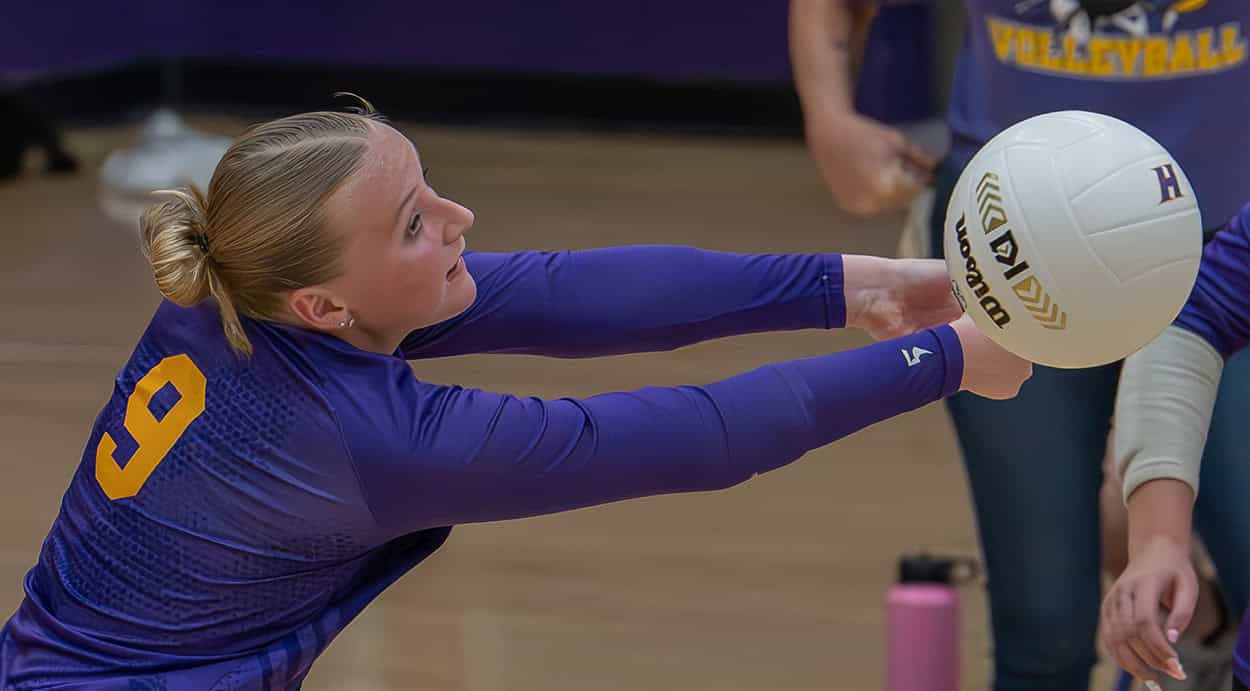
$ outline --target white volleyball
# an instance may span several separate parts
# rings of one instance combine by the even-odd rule
[[[1180,165],[1158,142],[1129,123],[1102,114],[1080,111],[1060,111],[1032,117],[1002,131],[977,152],[960,176],[945,213],[944,252],[955,295],[983,333],[1009,351],[1038,364],[1064,368],[1088,367],[1118,361],[1148,343],[1173,321],[1189,295],[1196,278],[1201,255],[1203,226],[1195,195]]]

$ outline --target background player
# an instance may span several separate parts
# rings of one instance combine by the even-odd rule
[[[1239,0],[1140,2],[1133,0],[965,0],[965,33],[954,76],[948,116],[950,149],[938,164],[899,131],[855,112],[850,69],[873,6],[892,4],[841,0],[791,0],[791,55],[804,113],[809,149],[840,208],[865,215],[902,208],[931,180],[935,191],[926,246],[930,256],[941,255],[941,228],[949,195],[964,165],[987,140],[1011,124],[1040,113],[1066,109],[1092,110],[1130,122],[1154,137],[1181,163],[1196,190],[1204,220],[1212,230],[1236,213],[1250,184],[1250,167],[1227,165],[1227,151],[1250,150],[1250,53],[1245,36],[1250,20],[1250,4]],[[1095,641],[1101,589],[1099,503],[1102,469],[1119,370],[1119,363],[1082,371],[1039,367],[1019,396],[1006,403],[960,394],[947,400],[967,469],[986,568],[993,640],[995,688],[1001,691],[1086,689],[1096,656]],[[1228,362],[1202,468],[1208,488],[1196,506],[1196,525],[1219,572],[1232,622],[1246,608],[1250,570],[1250,466],[1244,458],[1250,437],[1241,412],[1250,406],[1250,357]],[[1210,583],[1204,585],[1204,630],[1185,642],[1194,667],[1222,642],[1222,598]],[[1113,516],[1108,526],[1107,564],[1114,570],[1125,538]],[[1229,651],[1220,654],[1227,668]]]

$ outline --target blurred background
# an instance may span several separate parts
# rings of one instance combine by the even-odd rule
[[[106,3],[7,3],[0,29],[0,422],[0,612],[13,611],[94,418],[160,298],[132,234],[149,190],[207,179],[229,139],[251,123],[303,110],[341,107],[336,90],[362,94],[414,140],[438,190],[477,212],[469,246],[493,250],[666,243],[749,252],[836,251],[894,256],[906,215],[900,212],[864,221],[838,212],[806,150],[787,48],[787,4],[782,0],[645,0],[611,3],[481,1],[469,3],[120,0]],[[977,555],[963,468],[944,411],[932,406],[878,425],[730,491],[642,500],[531,520],[457,528],[445,549],[392,587],[336,640],[313,670],[305,689],[629,689],[883,689],[885,592],[895,581],[899,556],[917,551]],[[543,396],[582,395],[653,384],[706,383],[775,360],[818,354],[868,342],[857,332],[805,332],[742,337],[660,354],[569,362],[512,356],[466,357],[420,363],[415,369],[423,379]],[[961,2],[890,3],[874,20],[855,99],[862,113],[905,129],[936,156],[945,148],[944,110],[952,63],[962,32]],[[982,591],[974,584],[961,590],[963,688],[986,688],[989,652]]]

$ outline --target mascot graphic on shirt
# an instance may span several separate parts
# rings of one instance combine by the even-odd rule
[[[1150,27],[1150,13],[1159,9],[1161,3],[1147,0],[1049,0],[1050,12],[1062,31],[1070,32],[1080,43],[1085,43],[1095,31],[1102,31],[1110,25],[1131,36],[1142,37],[1148,35]],[[1162,9],[1161,29],[1165,32],[1171,31],[1181,14],[1195,11],[1205,6],[1208,0],[1180,0],[1166,4]]]
[[[1247,43],[1240,22],[1211,16],[1211,8],[1250,0],[1019,0],[1011,5],[1013,17],[986,15],[986,26],[997,60],[1020,69],[1094,80],[1154,80],[1221,72],[1241,65],[1247,60]]]

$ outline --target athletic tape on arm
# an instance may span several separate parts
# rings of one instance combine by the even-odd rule
[[[1200,464],[1223,367],[1223,358],[1205,339],[1181,327],[1170,326],[1155,340],[1125,360],[1115,407],[1114,451],[1117,471],[1123,482],[1123,497],[1125,501],[1138,486],[1150,480],[1169,478],[1185,481],[1198,493]]]

